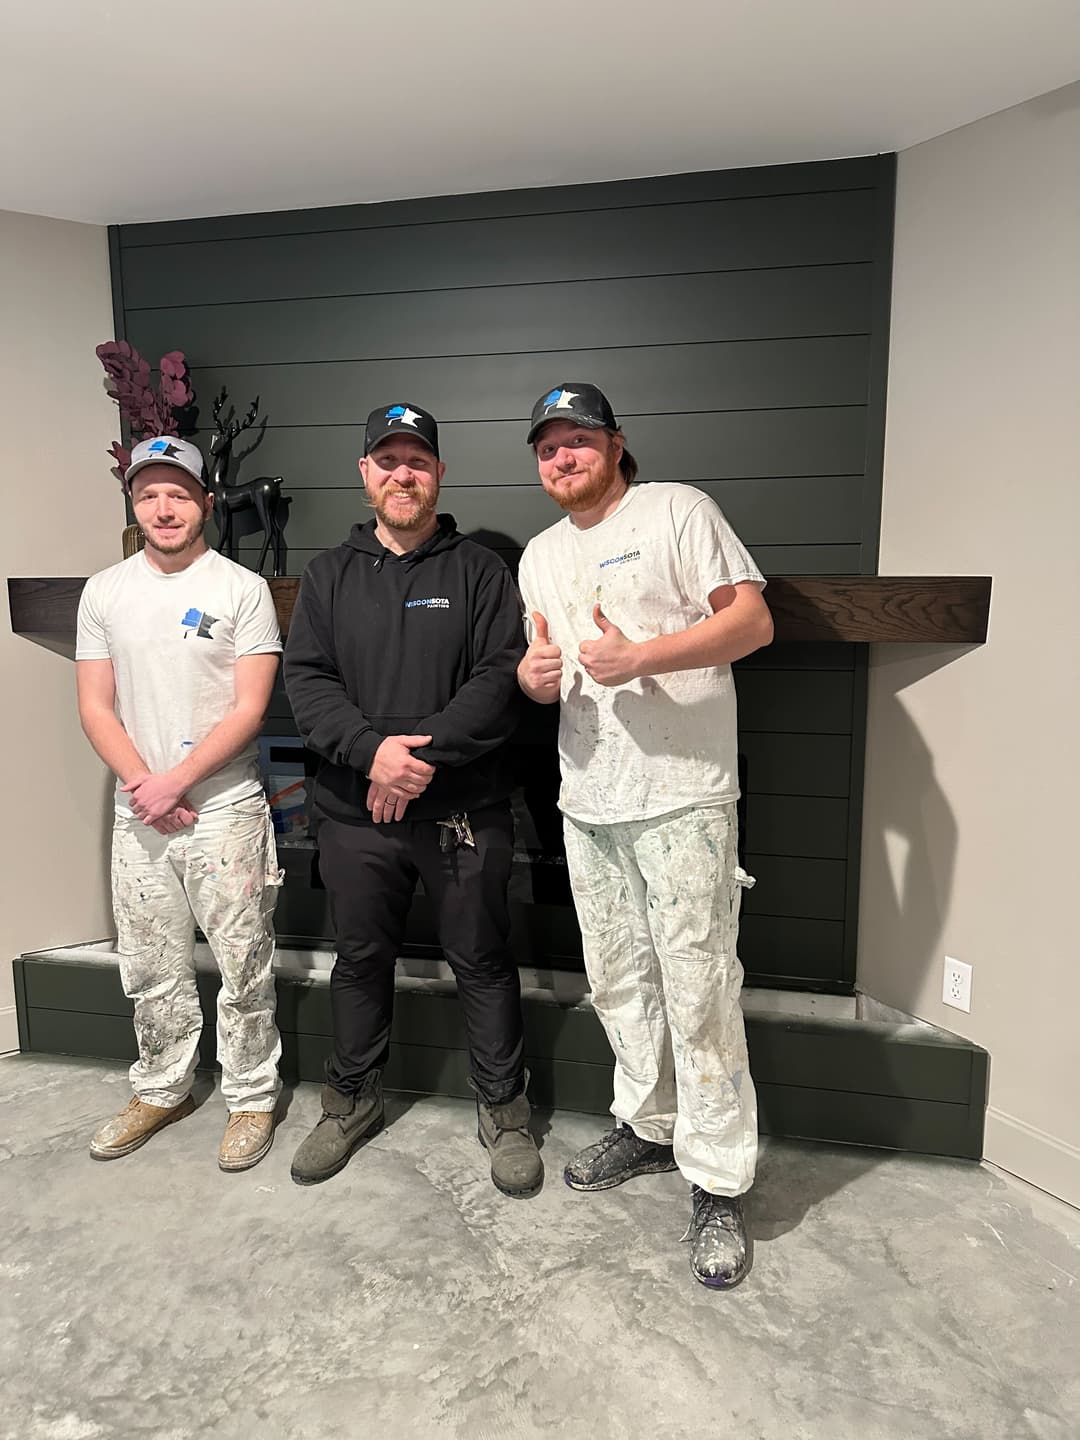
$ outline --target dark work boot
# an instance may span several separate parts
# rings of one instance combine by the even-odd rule
[[[752,1265],[752,1243],[746,1231],[741,1197],[728,1197],[710,1194],[696,1185],[691,1188],[692,1214],[689,1226],[683,1239],[691,1242],[690,1267],[695,1279],[710,1288],[732,1289],[747,1277]]]
[[[365,1079],[360,1091],[354,1096],[345,1095],[328,1085],[323,1086],[321,1096],[323,1113],[318,1123],[297,1149],[291,1165],[291,1178],[300,1185],[317,1184],[330,1178],[343,1169],[354,1152],[383,1128],[385,1120],[380,1071],[372,1071]]]
[[[569,1187],[581,1191],[597,1191],[615,1187],[636,1176],[673,1171],[677,1168],[672,1146],[640,1139],[626,1123],[621,1122],[597,1142],[581,1151],[569,1161],[564,1172],[564,1180]]]
[[[477,1092],[478,1138],[489,1154],[492,1181],[501,1192],[511,1197],[526,1197],[538,1191],[543,1182],[543,1164],[536,1143],[529,1130],[531,1106],[525,1093],[501,1104],[490,1104]]]

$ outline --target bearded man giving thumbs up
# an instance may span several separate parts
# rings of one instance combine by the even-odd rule
[[[747,1064],[736,942],[741,889],[753,882],[738,865],[736,705],[730,663],[771,642],[772,621],[762,596],[765,580],[717,507],[706,494],[682,483],[635,484],[637,469],[606,396],[592,384],[566,382],[536,401],[529,434],[544,489],[568,514],[529,543],[522,558],[518,584],[530,620],[530,643],[517,671],[520,688],[538,703],[560,703],[561,792],[567,858],[594,1005],[615,1054],[613,1130],[571,1160],[564,1179],[576,1191],[604,1190],[639,1175],[678,1169],[691,1184],[690,1265],[696,1279],[713,1288],[732,1288],[749,1273],[752,1257],[740,1199],[753,1183],[757,1148],[756,1097]]]

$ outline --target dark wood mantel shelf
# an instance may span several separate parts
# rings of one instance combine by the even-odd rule
[[[770,577],[766,594],[775,622],[775,637],[778,642],[845,642],[979,644],[986,641],[991,587],[990,577],[893,577],[871,576],[825,577]],[[73,655],[77,608],[85,578],[10,578],[8,586],[12,631],[51,649]],[[299,582],[295,576],[269,580],[283,631],[287,631]]]

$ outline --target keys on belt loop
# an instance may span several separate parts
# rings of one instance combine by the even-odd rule
[[[440,828],[440,849],[445,852],[464,847],[476,850],[476,844],[467,813],[463,811],[454,813],[446,819],[436,822]]]

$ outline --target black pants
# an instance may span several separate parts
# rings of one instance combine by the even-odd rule
[[[443,952],[456,977],[470,1053],[472,1078],[484,1099],[492,1105],[505,1102],[524,1091],[524,1045],[519,975],[510,953],[507,891],[513,852],[513,820],[508,803],[468,813],[477,848],[440,849],[441,830],[435,820],[350,825],[323,819],[318,832],[321,874],[329,896],[338,950],[330,982],[335,1048],[327,1067],[327,1082],[342,1094],[356,1094],[369,1071],[384,1066],[389,1056],[396,960],[401,950],[408,911],[418,877],[430,899]]]

